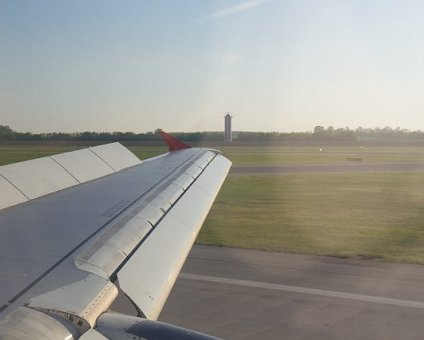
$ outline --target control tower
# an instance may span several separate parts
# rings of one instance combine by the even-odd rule
[[[224,116],[225,122],[224,139],[225,142],[232,142],[232,135],[231,122],[232,116],[228,113]]]

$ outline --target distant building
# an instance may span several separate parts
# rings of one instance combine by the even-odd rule
[[[232,133],[231,122],[232,116],[228,113],[224,116],[225,122],[224,138],[225,142],[232,142]]]

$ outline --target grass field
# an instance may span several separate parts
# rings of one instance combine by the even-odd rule
[[[356,174],[328,174],[268,176],[229,176],[213,207],[197,241],[204,244],[249,248],[344,257],[358,257],[375,258],[399,262],[424,263],[424,173]]]
[[[352,174],[317,174],[242,176],[229,176],[212,209],[198,238],[197,243],[218,245],[345,257],[359,257],[374,258],[397,262],[424,263],[424,173],[381,173],[371,174],[356,173]],[[351,147],[331,147],[320,150],[315,147],[225,147],[223,151],[236,164],[306,164],[346,162],[348,157],[361,157],[365,161],[375,162],[404,161],[424,161],[424,148],[392,147],[359,149]],[[0,145],[0,165],[77,149],[84,146],[36,145],[32,146],[18,145]],[[130,146],[131,150],[142,159],[166,152],[166,148],[161,146]]]
[[[49,145],[35,145],[31,146],[11,145],[0,145],[0,165],[3,165],[36,158],[47,156],[79,149],[90,146],[71,146]],[[133,152],[141,159],[149,158],[167,152],[167,148],[164,146],[147,146],[145,147],[130,147],[131,151]]]
[[[63,152],[70,151],[77,149],[77,147],[71,147],[49,146],[41,146],[37,145],[31,146],[19,146],[11,145],[1,146],[0,144],[0,165],[3,165],[22,161],[37,158],[51,155]]]
[[[226,147],[222,148],[223,152],[232,160],[234,164],[312,164],[341,163],[349,161],[349,159],[360,159],[365,162],[411,162],[424,161],[424,147],[373,147],[366,148],[352,147],[303,147],[271,146],[269,147]]]
[[[424,147],[371,147],[367,148],[349,147],[312,147],[264,146],[256,147],[248,146],[244,147],[236,146],[226,146],[221,148],[224,154],[235,164],[321,164],[349,162],[349,159],[362,159],[363,162],[424,162]],[[1,165],[73,150],[86,146],[63,146],[54,145],[0,145],[0,165]],[[165,146],[142,146],[130,146],[129,149],[135,153],[139,158],[143,159],[155,156],[163,153],[168,150]]]

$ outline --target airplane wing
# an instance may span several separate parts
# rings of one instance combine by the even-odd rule
[[[170,152],[142,162],[120,143],[114,143],[18,163],[0,166],[0,339],[67,339],[176,338],[208,339],[208,336],[155,321],[161,310],[232,163],[216,150],[191,148],[167,135]],[[136,307],[139,317],[114,313],[108,310],[119,293],[126,295]]]

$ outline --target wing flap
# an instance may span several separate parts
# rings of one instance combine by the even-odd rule
[[[121,288],[139,308],[146,318],[155,320],[158,316],[189,251],[194,240],[194,233],[181,222],[167,215],[156,228],[154,231],[138,250],[118,273],[118,280]]]
[[[121,288],[132,300],[147,318],[155,320],[158,316],[189,252],[212,204],[231,166],[231,162],[222,156],[218,154],[203,171],[200,176],[180,198],[155,228],[149,236],[140,246],[134,254],[117,273],[119,284]]]

